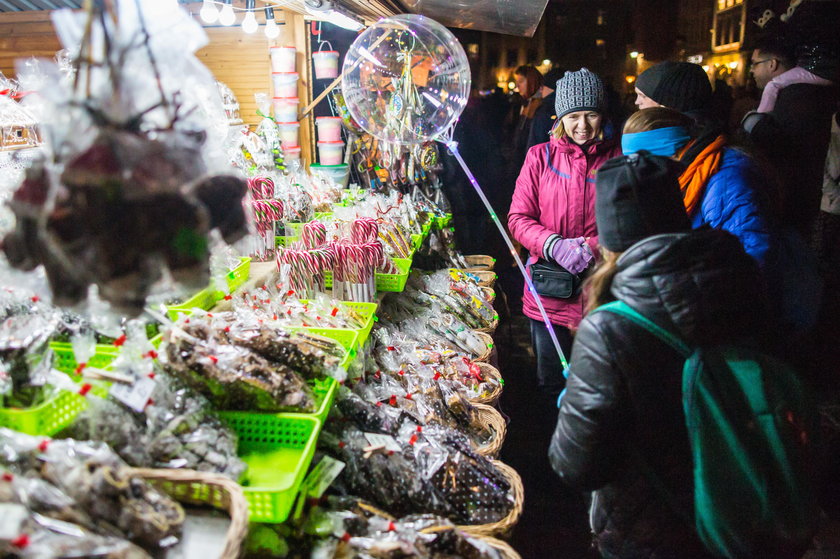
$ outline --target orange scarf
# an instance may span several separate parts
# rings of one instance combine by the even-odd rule
[[[698,154],[679,178],[679,182],[683,195],[687,214],[691,216],[699,205],[705,187],[710,177],[719,170],[720,165],[726,140],[724,136],[720,135]],[[690,142],[678,154],[680,158],[694,142]]]

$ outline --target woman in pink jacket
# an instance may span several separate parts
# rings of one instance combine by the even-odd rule
[[[528,269],[541,259],[577,275],[583,274],[593,263],[598,252],[598,240],[595,219],[595,172],[606,160],[622,154],[617,139],[605,137],[604,126],[605,92],[601,79],[585,67],[576,72],[568,72],[557,82],[555,108],[558,119],[549,142],[531,147],[517,181],[508,217],[509,228],[514,238],[529,251]],[[533,296],[526,287],[523,297],[523,313],[531,319],[532,341],[537,359],[538,386],[549,394],[559,394],[565,383],[560,362]],[[583,296],[579,291],[570,297],[562,299],[543,295],[541,299],[567,359],[572,343],[572,332],[583,318],[585,303]]]

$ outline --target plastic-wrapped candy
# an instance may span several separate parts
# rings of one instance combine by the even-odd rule
[[[106,442],[129,464],[136,467],[167,468],[179,468],[218,473],[237,481],[248,467],[237,456],[237,435],[220,420],[204,397],[185,386],[181,386],[159,369],[154,374],[155,389],[149,402],[140,413],[112,395],[106,400],[88,397],[89,406],[77,417],[68,434],[76,439],[88,439]],[[126,368],[116,368],[117,373],[126,373]]]
[[[346,306],[322,293],[318,293],[313,299],[304,300],[298,299],[295,293],[286,288],[282,284],[278,284],[282,288],[278,289],[273,286],[262,286],[249,291],[241,291],[233,296],[233,306],[237,313],[244,315],[251,314],[260,320],[273,326],[360,329],[366,325],[367,318],[351,308]]]
[[[327,517],[332,528],[333,545],[330,553],[319,557],[339,558],[394,557],[417,559],[445,559],[451,557],[466,559],[501,559],[499,552],[483,542],[459,530],[446,518],[429,514],[411,515],[396,519],[373,513],[373,508],[354,498],[331,499],[326,502],[327,511],[321,514]],[[321,543],[318,547],[323,550],[330,544]],[[309,515],[319,514],[315,508]]]
[[[333,340],[304,331],[288,333],[251,317],[242,317],[233,312],[217,313],[196,312],[187,318],[183,318],[165,333],[162,351],[168,370],[205,395],[215,405],[223,409],[313,412],[315,405],[312,390],[305,380],[321,379],[331,376],[341,381],[347,373],[340,364],[346,354],[344,348]]]
[[[509,513],[513,505],[509,482],[489,461],[472,450],[468,439],[462,433],[437,425],[413,428],[409,422],[402,422],[384,433],[363,431],[376,425],[375,417],[388,407],[368,404],[362,426],[354,420],[359,414],[344,417],[352,421],[328,423],[319,443],[324,451],[347,464],[335,484],[347,494],[358,495],[396,515],[424,512],[443,515],[460,524],[484,524],[499,521]],[[364,403],[355,402],[354,407],[361,408]]]
[[[8,525],[13,525],[18,535],[10,537],[0,537],[0,556],[12,559],[42,559],[47,557],[57,559],[74,559],[82,557],[89,559],[151,559],[151,555],[139,547],[124,539],[115,536],[95,534],[73,523],[58,520],[35,513],[30,513],[23,505],[13,504],[5,504],[0,500],[0,514]]]
[[[17,218],[16,229],[4,237],[3,248],[11,266],[25,271],[44,265],[55,303],[69,307],[86,299],[90,284],[123,315],[140,315],[152,286],[166,276],[190,288],[202,289],[209,281],[209,231],[216,230],[229,244],[247,234],[247,220],[241,201],[247,190],[243,178],[213,171],[217,164],[214,123],[219,121],[201,110],[204,99],[214,98],[213,109],[224,112],[213,78],[192,54],[207,39],[200,27],[182,10],[159,11],[155,5],[120,0],[107,9],[98,4],[85,13],[57,12],[53,21],[62,44],[80,54],[76,62],[84,79],[68,82],[55,70],[33,79],[38,82],[39,118],[50,153],[28,169],[25,178],[9,203]]]
[[[58,322],[54,314],[41,314],[16,315],[6,319],[0,325],[0,404],[7,407],[30,407],[40,404],[50,394],[49,389],[45,387],[47,374],[52,367],[54,356],[47,344]]]
[[[133,475],[127,465],[104,443],[70,440],[52,440],[22,434],[6,429],[0,429],[0,464],[16,475],[37,475],[52,484],[69,497],[90,517],[98,533],[123,536],[148,549],[167,547],[177,542],[184,519],[184,512],[180,505],[150,486],[140,478]]]

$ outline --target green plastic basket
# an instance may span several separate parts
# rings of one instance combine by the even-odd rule
[[[213,308],[220,298],[221,292],[207,288],[200,291],[186,301],[177,305],[167,306],[167,313],[172,320],[177,320],[180,313],[189,314],[193,309],[198,308],[204,310],[209,310]]]
[[[443,229],[449,226],[453,218],[453,214],[448,213],[441,216],[435,216],[432,222],[434,229]]]
[[[232,293],[244,284],[248,280],[250,273],[251,258],[247,257],[242,257],[239,265],[228,273],[226,277],[228,286],[228,292]],[[225,293],[221,293],[221,297],[224,297]]]
[[[306,327],[300,327],[298,328],[289,328],[288,331],[305,331],[332,339],[336,341],[344,347],[347,353],[341,364],[345,369],[356,358],[358,351],[358,340],[359,332],[351,329],[324,328]]]
[[[318,406],[316,411],[312,414],[301,414],[291,413],[287,415],[294,415],[313,416],[321,421],[325,421],[333,405],[339,384],[334,378],[313,380],[309,383],[312,388],[315,399]]]
[[[419,250],[423,243],[425,239],[424,235],[420,234],[411,234],[412,245],[414,250]]]
[[[40,405],[30,408],[0,408],[0,427],[5,427],[31,435],[44,436],[51,436],[70,425],[78,414],[88,406],[84,397],[64,390],[59,390]]]
[[[295,242],[299,241],[299,237],[295,236],[275,236],[275,247],[288,247]]]
[[[345,309],[354,311],[364,319],[364,324],[361,328],[353,329],[359,334],[356,343],[357,347],[363,345],[369,336],[375,321],[375,315],[377,308],[377,304],[364,302],[340,301],[339,306]],[[310,300],[301,299],[302,303],[307,304]],[[324,329],[327,331],[331,329]]]
[[[221,415],[239,435],[238,454],[249,467],[243,484],[244,494],[248,502],[250,522],[280,523],[286,520],[288,516],[315,451],[317,439],[321,429],[321,421],[311,416],[287,414],[260,414],[245,412],[222,412]]]
[[[393,260],[398,270],[398,274],[386,274],[376,273],[376,287],[377,291],[386,292],[403,292],[411,269],[412,259],[406,259],[394,258]],[[332,271],[326,271],[324,275],[325,279],[325,288],[331,288],[333,282]]]
[[[71,343],[59,342],[50,342],[49,346],[53,351],[55,355],[55,359],[54,368],[65,373],[74,373],[78,365],[73,350]],[[103,369],[109,365],[119,354],[120,348],[112,345],[97,344],[93,355],[88,362],[87,365],[94,368]]]

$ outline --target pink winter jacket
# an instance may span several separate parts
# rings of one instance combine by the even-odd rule
[[[508,225],[513,237],[530,252],[529,265],[544,257],[542,252],[545,241],[554,233],[566,238],[587,237],[594,254],[598,254],[598,241],[595,217],[595,172],[606,161],[621,154],[620,145],[613,140],[600,141],[582,148],[566,137],[530,147],[517,181],[508,217]],[[541,297],[551,323],[575,329],[583,317],[585,303],[583,295],[565,300]],[[530,318],[542,320],[533,296],[526,287],[523,298],[523,313]]]

